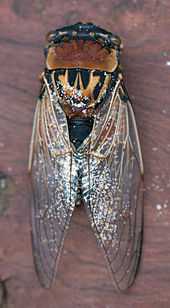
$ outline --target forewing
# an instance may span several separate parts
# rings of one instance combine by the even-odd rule
[[[77,179],[74,163],[72,159],[72,155],[69,148],[69,143],[66,120],[63,112],[57,100],[53,103],[46,92],[38,103],[35,116],[30,154],[30,163],[32,182],[33,195],[32,218],[32,231],[33,251],[35,263],[39,278],[43,286],[49,287],[55,278],[57,266],[63,243],[65,232],[68,227],[74,207],[76,195]]]
[[[115,287],[119,290],[125,290],[133,283],[136,273],[140,257],[142,234],[142,190],[143,180],[142,182],[143,167],[141,153],[134,115],[129,101],[124,102],[121,98],[119,90],[113,99],[106,115],[103,112],[104,121],[100,113],[102,125],[100,132],[100,119],[97,124],[97,128],[100,142],[96,144],[96,136],[92,141],[93,145],[86,173],[90,176],[84,175],[84,188],[85,182],[89,181],[89,194],[84,199],[87,206],[92,226],[99,242],[102,247],[113,278]]]

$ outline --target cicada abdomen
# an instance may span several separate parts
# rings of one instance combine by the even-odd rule
[[[133,111],[124,84],[120,64],[121,41],[119,37],[90,23],[78,23],[51,32],[47,37],[47,44],[45,50],[45,69],[42,75],[42,85],[36,108],[30,150],[29,169],[31,173],[33,190],[32,227],[33,251],[37,272],[43,286],[50,287],[56,275],[58,261],[61,253],[65,235],[77,200],[80,198],[87,210],[94,232],[106,258],[116,289],[125,290],[133,283],[137,270],[140,257],[142,234],[142,184],[143,166],[140,145]]]

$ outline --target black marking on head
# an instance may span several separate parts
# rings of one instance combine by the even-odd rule
[[[53,31],[50,35],[48,39],[50,47],[52,43],[53,44],[58,44],[65,41],[70,41],[74,39],[82,40],[87,41],[91,40],[99,43],[105,48],[114,48],[120,50],[121,40],[117,35],[110,32],[100,27],[99,27],[92,23],[84,23],[78,22],[78,23],[60,28],[57,29]]]

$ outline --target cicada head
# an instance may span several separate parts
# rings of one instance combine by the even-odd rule
[[[64,68],[79,68],[100,70],[108,72],[113,72],[116,68],[118,64],[118,56],[121,44],[121,41],[119,37],[91,23],[84,24],[82,23],[77,23],[74,25],[61,28],[49,33],[47,37],[48,43],[48,52],[47,57],[46,64],[49,69]]]

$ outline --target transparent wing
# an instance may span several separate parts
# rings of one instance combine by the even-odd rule
[[[143,166],[138,136],[133,112],[129,101],[122,101],[119,90],[124,91],[120,87],[116,94],[111,101],[106,110],[100,112],[98,119],[96,121],[96,126],[92,134],[92,144],[88,167],[84,173],[84,200],[86,204],[90,218],[92,226],[99,242],[102,247],[110,270],[112,275],[115,287],[119,290],[125,290],[133,283],[137,270],[140,257],[142,234],[142,188],[143,182],[142,178],[143,172]],[[89,180],[89,192],[85,186]]]
[[[56,274],[57,265],[62,248],[65,232],[68,227],[75,203],[77,182],[77,176],[69,145],[66,119],[61,108],[57,102],[51,102],[46,92],[43,97],[37,104],[35,115],[32,138],[30,150],[30,157],[29,166],[31,171],[33,195],[32,218],[32,231],[33,251],[36,268],[41,284],[46,287],[50,287]]]

